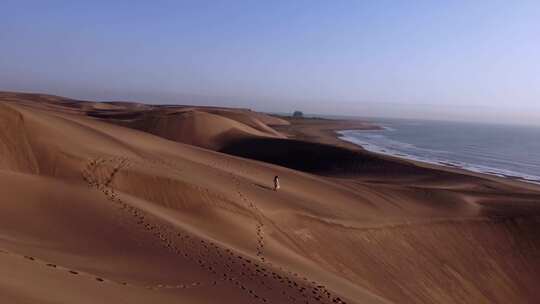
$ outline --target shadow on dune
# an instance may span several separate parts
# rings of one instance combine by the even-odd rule
[[[317,143],[287,139],[263,138],[246,138],[230,142],[221,149],[220,152],[274,164],[289,168],[306,172],[331,175],[338,174],[355,174],[359,173],[383,175],[388,176],[409,174],[414,175],[426,170],[413,165],[396,161],[373,155],[368,152],[357,151],[335,146]]]

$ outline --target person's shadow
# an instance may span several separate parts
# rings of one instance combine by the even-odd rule
[[[273,187],[269,187],[264,185],[258,184],[253,184],[256,186],[260,188],[268,190],[272,190],[273,192],[274,188]]]

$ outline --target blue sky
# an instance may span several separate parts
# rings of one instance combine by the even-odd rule
[[[313,113],[531,123],[540,122],[540,1],[205,1],[45,1],[3,0],[0,12],[0,89],[45,92],[78,98],[137,100],[152,103],[203,103],[249,107],[260,110],[286,112],[298,109]]]

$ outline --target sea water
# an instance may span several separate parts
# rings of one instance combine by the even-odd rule
[[[374,122],[382,126],[382,130],[367,131],[349,130],[339,131],[340,138],[361,146],[370,151],[400,157],[431,163],[462,168],[472,171],[506,177],[516,178],[535,183],[540,183],[540,126],[523,126],[452,122],[413,120],[393,120],[385,119]]]

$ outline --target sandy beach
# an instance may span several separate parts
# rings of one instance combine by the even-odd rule
[[[284,118],[244,109],[188,106],[160,106],[138,103],[81,101],[52,95],[0,92],[0,270],[0,303],[430,303],[534,303],[540,301],[537,283],[540,278],[540,186],[512,180],[379,155],[338,139],[335,130],[378,128],[366,122]],[[273,192],[273,176],[279,175],[282,189]]]

